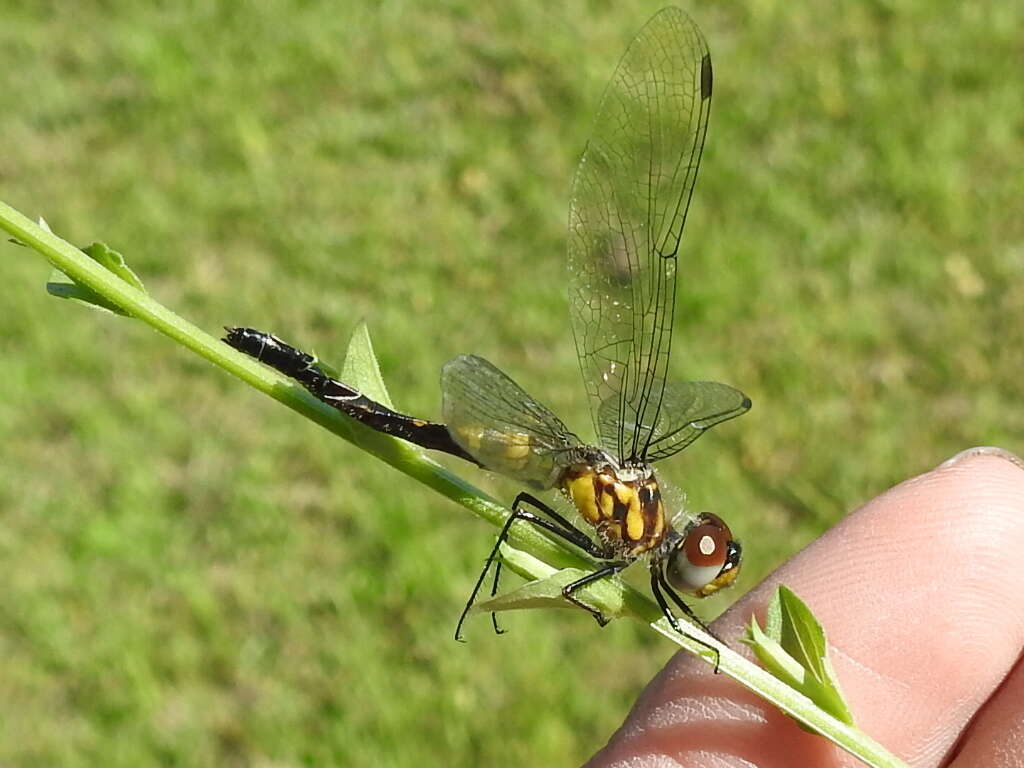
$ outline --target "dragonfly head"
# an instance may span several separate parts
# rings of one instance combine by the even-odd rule
[[[740,571],[742,549],[739,542],[734,540],[728,526],[716,515],[705,513],[698,516],[673,543],[664,563],[664,576],[673,588],[697,597],[706,597],[733,583]]]

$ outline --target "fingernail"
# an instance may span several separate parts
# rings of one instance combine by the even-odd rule
[[[1017,455],[1011,452],[1001,448],[993,446],[978,446],[967,449],[956,454],[940,464],[938,468],[945,468],[953,466],[968,458],[987,455],[998,457],[1003,459],[1013,464],[1024,471],[1024,459]]]

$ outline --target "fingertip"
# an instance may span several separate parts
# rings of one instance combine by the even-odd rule
[[[833,663],[859,726],[899,755],[925,761],[946,755],[977,709],[998,686],[1024,646],[1024,532],[1024,462],[1013,453],[989,446],[965,450],[926,473],[900,484],[862,506],[777,570],[771,577],[738,602],[714,627],[739,630],[752,613],[762,611],[779,582],[787,584],[809,605],[826,630]],[[764,761],[766,755],[779,757],[781,765],[797,754],[816,756],[807,764],[830,765],[841,762],[831,750],[732,682],[712,677],[693,662],[677,656],[649,686],[617,738],[591,765],[629,764],[639,756],[674,759],[695,754],[734,754],[737,742]],[[724,724],[719,713],[732,708]]]
[[[976,446],[960,452],[956,454],[940,464],[937,469],[948,468],[979,457],[988,457],[999,458],[1024,471],[1024,459],[1011,451],[995,446]]]

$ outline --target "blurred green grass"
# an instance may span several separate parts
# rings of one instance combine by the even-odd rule
[[[502,639],[478,618],[465,647],[450,640],[454,624],[494,531],[141,327],[46,297],[47,265],[27,251],[3,245],[0,549],[6,586],[0,608],[0,763],[14,765],[572,765],[601,745],[672,648],[622,621],[598,632],[588,617],[566,611],[510,615]],[[4,3],[0,42],[5,104],[0,114],[0,197],[79,244],[100,238],[125,253],[156,298],[212,331],[227,323],[261,326],[336,360],[358,318],[368,319],[392,396],[402,409],[437,416],[439,365],[467,350],[491,358],[576,427],[588,424],[562,292],[567,189],[602,89],[627,41],[657,7],[642,2],[571,2],[549,11],[534,3],[353,4],[271,1],[252,8],[226,3]],[[687,6],[709,39],[717,75],[709,142],[687,230],[673,366],[678,377],[722,379],[747,391],[755,408],[668,463],[662,473],[687,490],[692,506],[726,515],[745,542],[744,589],[868,497],[974,443],[1020,448],[1024,239],[1024,116],[1017,77],[1024,8],[1015,3],[761,2]],[[515,487],[460,466],[467,477],[510,499]]]

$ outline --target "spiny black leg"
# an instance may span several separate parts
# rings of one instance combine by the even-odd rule
[[[728,643],[717,635],[682,599],[674,590],[673,588],[662,579],[661,585],[673,601],[690,619],[701,627],[708,634],[724,645],[728,645]]]
[[[491,567],[495,562],[502,544],[508,537],[512,523],[518,519],[537,526],[574,545],[596,558],[605,560],[609,559],[609,553],[561,515],[529,493],[522,492],[517,496],[512,506],[513,512],[506,520],[476,582],[457,624],[455,635],[456,640],[462,641],[461,629]],[[520,507],[527,503],[551,516],[555,522],[541,517]],[[596,616],[601,615],[572,597],[566,596],[570,601],[584,608]],[[496,593],[497,583],[493,587]],[[491,618],[496,624],[496,618]]]
[[[514,510],[512,514],[507,518],[501,529],[493,547],[486,560],[483,568],[474,586],[470,596],[458,620],[455,632],[455,640],[461,642],[465,641],[461,633],[462,627],[477,596],[485,578],[499,551],[501,544],[507,539],[511,525],[516,519],[528,519],[524,516],[536,517],[530,513],[518,510]]]
[[[530,504],[541,511],[546,513],[565,528],[568,535],[573,536],[572,542],[586,551],[593,545],[592,541],[555,510],[527,492],[521,492],[512,503],[513,512],[518,512],[523,504]],[[502,568],[502,563],[499,558],[494,567],[494,576],[490,593],[492,598],[498,593]],[[502,634],[505,632],[499,626],[496,613],[492,612],[491,616],[495,634]]]
[[[565,586],[562,590],[562,596],[569,601],[591,613],[601,627],[607,625],[610,621],[598,610],[585,604],[573,595],[574,592],[590,584],[608,576],[613,575],[627,567],[630,563],[621,561],[609,563],[597,570],[592,572]]]
[[[559,526],[560,530],[544,525],[546,529],[554,533],[564,540],[568,541],[595,558],[605,560],[610,559],[610,553],[559,513],[548,505],[527,492],[520,492],[512,504],[512,510],[519,511],[523,504],[529,504],[543,513]],[[548,520],[542,521],[549,524]]]
[[[671,610],[662,593],[662,587],[669,594],[672,599],[691,620],[709,634],[724,645],[728,645],[709,628],[675,592],[664,580],[660,572],[652,567],[651,572],[651,583],[652,591],[660,608],[674,630],[680,634],[684,635],[714,652],[715,658],[714,674],[719,674],[720,651],[714,646],[687,633],[682,630],[677,618]]]
[[[503,563],[500,558],[494,567],[494,576],[492,581],[492,585],[490,593],[491,598],[494,598],[498,592],[501,572]],[[504,634],[505,630],[501,629],[498,623],[496,612],[491,612],[491,618],[494,631],[496,635]]]
[[[544,513],[564,529],[564,533],[559,533],[560,537],[568,541],[597,559],[608,560],[611,556],[607,550],[596,543],[567,519],[551,507],[527,492],[520,492],[512,505],[513,510],[519,510],[522,504],[529,504]],[[566,599],[589,612],[602,628],[610,621],[599,612],[572,596],[572,592],[587,584],[622,569],[625,565],[608,573],[603,569],[564,587],[562,593]],[[497,572],[496,577],[492,594],[496,594],[497,586]],[[496,624],[496,617],[492,613],[492,619]]]

